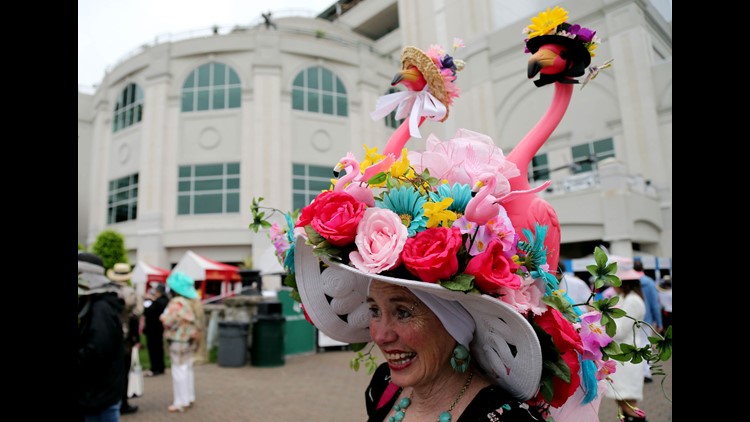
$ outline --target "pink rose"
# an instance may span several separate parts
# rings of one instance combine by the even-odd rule
[[[517,290],[504,287],[500,287],[501,300],[511,305],[521,314],[527,315],[530,310],[534,315],[539,315],[547,310],[547,305],[542,301],[545,291],[544,281],[540,278],[539,280],[528,277],[522,280],[521,287]]]
[[[458,271],[458,263],[457,254],[461,246],[462,240],[459,228],[436,227],[427,229],[406,240],[402,254],[403,263],[409,272],[425,282],[436,282],[440,280],[447,280]]]
[[[490,172],[496,175],[495,190],[490,193],[498,198],[511,191],[508,179],[518,176],[520,172],[515,164],[507,160],[500,148],[496,146],[490,136],[465,129],[458,129],[453,138],[443,142],[432,133],[426,141],[426,147],[423,153],[408,151],[408,159],[418,174],[429,168],[430,175],[441,180],[446,178],[451,186],[455,183],[474,185],[482,173]]]
[[[350,261],[358,269],[366,273],[376,274],[395,267],[399,265],[401,261],[400,254],[403,249],[409,232],[398,215],[389,209],[375,208],[367,208],[358,227],[355,242],[357,249],[349,254]]]
[[[295,227],[304,227],[310,224],[315,230],[319,234],[334,246],[345,246],[353,242],[356,235],[357,227],[364,214],[366,206],[346,192],[325,191],[318,195],[313,202],[304,208]]]
[[[470,260],[466,268],[465,273],[475,276],[475,284],[478,289],[484,293],[492,294],[496,294],[500,293],[499,288],[504,287],[515,290],[521,288],[521,277],[514,273],[521,267],[505,256],[503,252],[503,245],[498,238],[494,238],[489,244],[485,252],[481,253]]]

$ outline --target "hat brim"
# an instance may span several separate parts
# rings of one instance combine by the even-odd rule
[[[189,299],[194,299],[198,297],[197,291],[194,287],[188,286],[181,286],[169,285],[170,289],[176,293]]]
[[[616,276],[622,280],[640,280],[641,275],[639,272],[632,269],[627,269],[629,270],[624,270],[616,273]]]
[[[295,278],[305,311],[316,327],[326,335],[336,340],[348,343],[372,342],[369,330],[369,307],[366,301],[369,280],[373,279],[433,294],[447,300],[458,301],[471,315],[477,327],[470,348],[479,364],[496,383],[520,400],[528,400],[537,393],[542,373],[542,357],[540,343],[530,323],[510,305],[490,296],[451,291],[436,284],[372,274],[365,274],[353,267],[340,263],[328,262],[329,266],[321,271],[321,262],[314,254],[311,246],[305,244],[305,239],[301,236],[296,239],[295,254]]]
[[[124,274],[120,274],[116,273],[113,269],[109,269],[106,274],[109,279],[114,281],[121,282],[129,280],[132,276],[132,272]]]
[[[527,41],[526,46],[532,54],[536,53],[541,46],[548,44],[556,44],[564,46],[567,50],[570,58],[574,63],[567,72],[569,76],[577,77],[583,75],[591,62],[591,54],[581,41],[558,35],[543,35],[531,38]]]
[[[78,289],[79,295],[88,295],[106,292],[109,291],[114,291],[115,285],[111,284],[111,280],[110,280],[102,274],[98,274],[90,272],[83,272],[78,275]]]

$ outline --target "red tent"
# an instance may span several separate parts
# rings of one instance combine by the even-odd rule
[[[204,257],[188,250],[172,271],[179,271],[183,272],[195,280],[196,288],[200,293],[201,298],[204,300],[211,297],[240,292],[242,287],[241,279],[239,273],[239,267],[221,263]]]
[[[168,270],[151,265],[139,260],[133,270],[131,281],[139,294],[142,296],[151,288],[161,283],[162,284],[166,283],[166,280],[170,273]]]

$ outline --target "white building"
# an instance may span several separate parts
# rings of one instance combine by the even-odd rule
[[[265,197],[263,204],[285,210],[302,206],[328,185],[334,164],[349,151],[362,158],[364,144],[382,150],[395,125],[368,117],[378,97],[388,92],[404,44],[426,49],[431,43],[449,47],[456,36],[468,45],[454,54],[468,63],[457,79],[461,92],[444,123],[426,121],[420,130],[424,138],[409,140],[408,148],[419,149],[430,132],[445,140],[461,127],[490,135],[507,154],[545,112],[553,94],[552,85],[538,88],[527,78],[522,29],[542,9],[557,3],[569,11],[571,21],[596,30],[602,41],[592,65],[614,58],[613,65],[580,91],[577,86],[565,117],[536,157],[530,175],[536,184],[551,178],[553,187],[543,194],[557,211],[562,227],[562,259],[588,256],[596,245],[604,244],[616,255],[672,257],[672,48],[671,3],[653,2],[669,13],[669,23],[651,3],[635,0],[595,0],[518,2],[482,0],[447,1],[441,0],[341,0],[315,18],[273,16],[277,29],[256,25],[214,31],[143,46],[110,68],[93,95],[79,93],[79,241],[88,247],[102,230],[113,229],[123,234],[132,259],[171,269],[188,249],[217,261],[236,264],[253,255],[257,268],[268,265],[258,261],[270,245],[265,235],[249,230],[251,198]]]

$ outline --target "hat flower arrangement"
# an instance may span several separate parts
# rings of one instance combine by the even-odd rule
[[[549,268],[545,243],[548,227],[541,224],[516,230],[503,204],[519,195],[531,194],[544,189],[546,185],[524,191],[512,190],[508,180],[522,173],[489,136],[460,128],[453,138],[444,141],[430,134],[421,153],[403,147],[409,135],[392,136],[382,154],[366,146],[362,161],[350,152],[336,164],[334,175],[345,169],[346,175],[332,181],[330,188],[322,192],[297,215],[261,205],[263,198],[253,198],[251,230],[268,228],[280,261],[287,271],[284,283],[294,289],[292,296],[306,306],[298,293],[299,261],[300,247],[310,248],[322,267],[338,267],[365,278],[392,281],[398,284],[442,290],[459,297],[480,296],[485,300],[501,303],[530,324],[541,348],[541,373],[533,381],[532,394],[517,394],[547,415],[550,407],[561,407],[581,386],[586,392],[583,404],[597,396],[597,383],[616,370],[613,360],[651,363],[653,375],[663,374],[655,364],[671,357],[671,326],[663,337],[654,331],[649,347],[638,348],[612,341],[616,329],[615,318],[629,317],[617,306],[618,296],[593,302],[593,293],[586,303],[590,312],[581,314],[558,284],[555,268]],[[433,85],[441,86],[451,99],[456,97],[454,59],[434,45],[424,57],[434,57],[426,64],[449,78],[428,78],[419,92],[440,92]],[[619,285],[616,263],[610,263],[604,251],[596,247],[595,263],[588,267],[598,289],[606,283]],[[363,360],[369,373],[378,366],[369,352],[363,353],[365,342],[351,345],[358,354],[350,363],[356,371]],[[406,47],[402,56],[403,72],[418,65],[404,57],[419,57],[416,47]],[[285,217],[282,225],[268,221],[277,211]],[[582,34],[582,29],[567,26],[568,34]],[[424,75],[432,74],[428,67],[419,71]],[[556,11],[544,18],[560,18]]]

